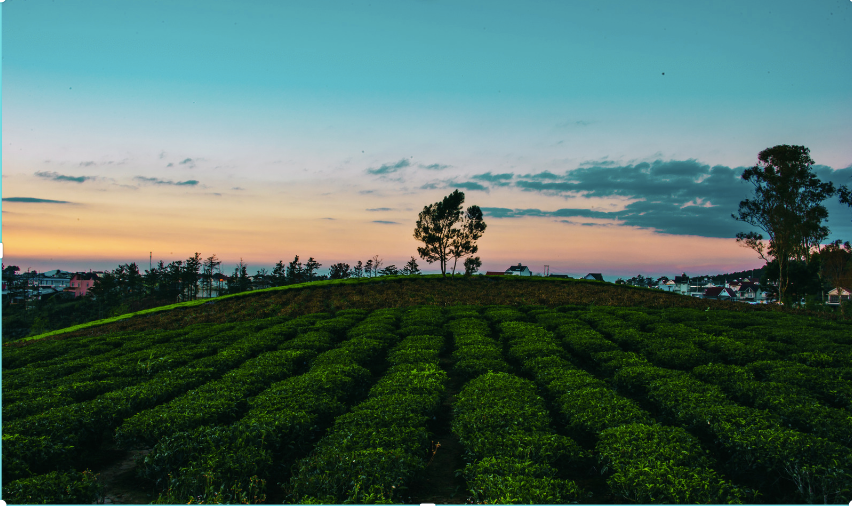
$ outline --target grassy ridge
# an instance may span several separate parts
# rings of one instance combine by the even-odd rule
[[[324,311],[407,307],[425,304],[443,306],[462,304],[489,305],[522,305],[539,304],[549,306],[578,305],[661,308],[723,309],[737,311],[777,311],[777,306],[756,306],[740,303],[700,299],[662,291],[595,281],[513,276],[483,276],[444,278],[439,275],[420,276],[394,276],[313,282],[248,292],[215,298],[184,302],[87,323],[27,338],[7,344],[15,346],[28,341],[79,335],[100,335],[124,330],[165,329],[179,329],[189,324],[238,322],[281,315],[297,316]]]

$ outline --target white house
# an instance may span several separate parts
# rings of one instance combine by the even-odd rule
[[[838,305],[842,302],[850,301],[850,291],[846,289],[842,288],[836,288],[828,292],[828,299],[827,304],[832,305]]]
[[[509,267],[505,272],[506,276],[507,275],[533,276],[531,270],[527,266],[523,266],[520,262],[518,265]]]

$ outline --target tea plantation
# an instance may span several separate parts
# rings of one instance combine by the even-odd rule
[[[197,323],[167,330],[135,328],[96,335],[78,334],[3,348],[2,498],[9,503],[93,503],[103,495],[103,484],[92,470],[92,459],[105,448],[145,450],[136,465],[139,486],[159,502],[318,503],[447,502],[502,503],[848,503],[852,498],[852,334],[851,323],[773,312],[569,305],[430,305],[325,311],[224,323]],[[460,449],[454,466],[445,473],[459,488],[443,496],[423,485],[444,448],[434,438],[443,419]]]

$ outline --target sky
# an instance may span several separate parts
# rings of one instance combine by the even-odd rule
[[[39,270],[114,269],[118,264],[181,260],[198,252],[204,257],[216,254],[228,274],[242,257],[252,272],[281,260],[316,258],[325,268],[336,262],[354,263],[376,255],[399,267],[418,252],[413,230],[420,210],[457,189],[484,211],[487,230],[478,243],[484,270],[503,270],[516,263],[576,276],[599,271],[607,279],[636,275],[712,274],[758,268],[764,263],[732,238],[751,227],[730,218],[752,187],[738,176],[767,148],[781,144],[808,146],[820,179],[852,184],[852,4],[849,0],[769,1],[415,1],[312,2],[224,1],[5,0],[2,5],[2,219],[3,263]],[[830,239],[852,240],[852,209],[828,200]],[[418,259],[426,272],[438,268]]]

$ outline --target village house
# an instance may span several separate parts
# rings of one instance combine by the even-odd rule
[[[601,273],[590,273],[585,276],[581,279],[589,280],[604,281],[604,280]]]
[[[828,292],[828,298],[827,305],[839,306],[841,302],[845,302],[850,300],[850,290],[843,288],[835,288]]]
[[[517,266],[512,266],[507,269],[504,274],[508,275],[532,276],[531,270],[527,266],[523,266],[521,263],[518,263]]]
[[[70,280],[68,289],[73,292],[75,298],[76,297],[85,296],[95,283],[98,278],[97,273],[93,273],[78,273],[73,275]]]

